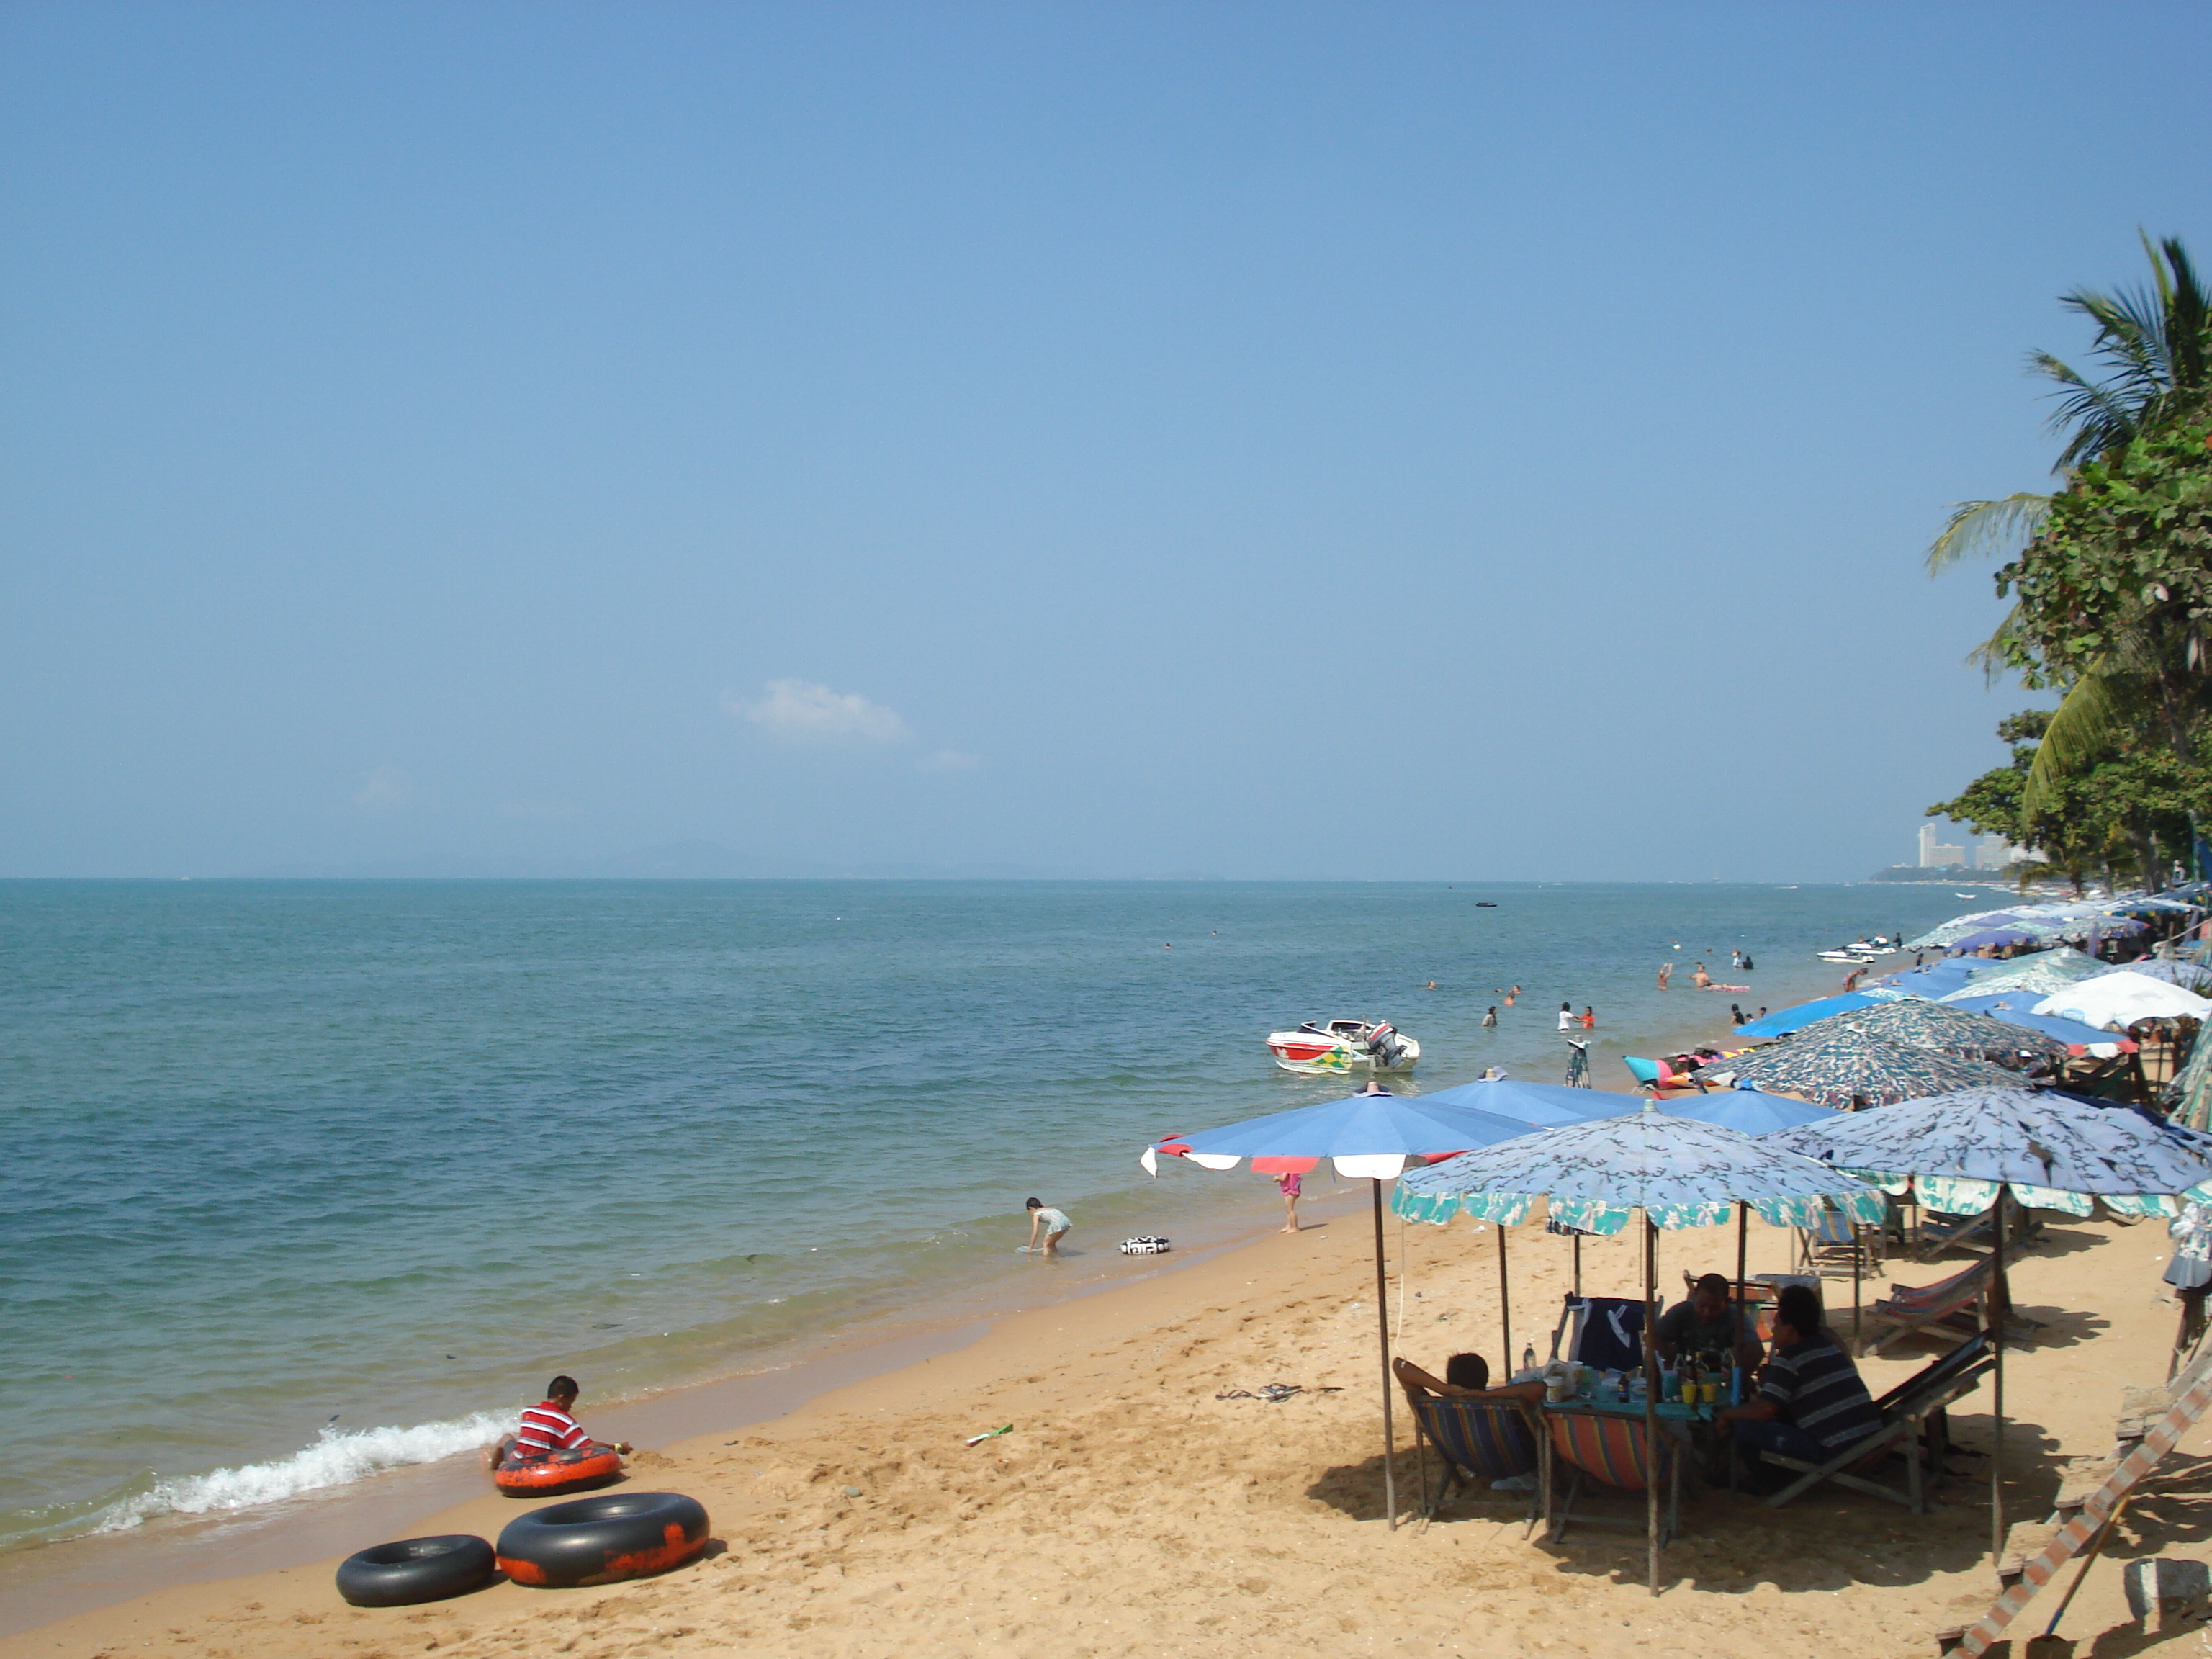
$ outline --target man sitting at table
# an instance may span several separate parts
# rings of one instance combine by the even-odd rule
[[[1689,1299],[1674,1306],[1662,1316],[1654,1337],[1661,1360],[1671,1363],[1680,1354],[1727,1353],[1747,1370],[1755,1366],[1760,1355],[1754,1322],[1745,1311],[1733,1307],[1731,1282],[1718,1273],[1708,1273],[1697,1279]]]
[[[1810,1286],[1784,1285],[1777,1302],[1772,1358],[1755,1397],[1716,1414],[1722,1432],[1733,1435],[1737,1455],[1754,1491],[1772,1491],[1784,1482],[1780,1470],[1760,1462],[1759,1453],[1769,1450],[1807,1463],[1822,1465],[1881,1428],[1881,1418],[1850,1356],[1824,1325],[1819,1297]]]

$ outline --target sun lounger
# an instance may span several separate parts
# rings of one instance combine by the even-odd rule
[[[1663,1546],[1678,1530],[1682,1447],[1662,1429],[1653,1440],[1643,1419],[1604,1413],[1555,1412],[1545,1413],[1553,1459],[1566,1463],[1573,1472],[1563,1504],[1553,1512],[1546,1541],[1559,1541],[1574,1522],[1649,1529],[1649,1508],[1633,1518],[1579,1512],[1585,1484],[1592,1481],[1616,1494],[1648,1493],[1656,1480],[1666,1483],[1668,1501],[1662,1508],[1656,1547]]]
[[[1541,1448],[1541,1431],[1528,1407],[1518,1402],[1447,1398],[1407,1389],[1415,1424],[1421,1481],[1426,1498],[1422,1522],[1425,1528],[1455,1490],[1487,1491],[1492,1481],[1525,1475],[1538,1476],[1528,1483],[1526,1536],[1537,1520],[1548,1472]],[[1426,1447],[1436,1449],[1442,1466],[1434,1492],[1427,1492]]]
[[[1993,1259],[1985,1257],[1962,1271],[1928,1286],[1916,1287],[1892,1283],[1890,1297],[1876,1302],[1866,1313],[1865,1321],[1890,1327],[1869,1341],[1862,1340],[1861,1354],[1874,1355],[1899,1338],[1920,1332],[1944,1329],[1954,1336],[1978,1329],[1981,1322],[1975,1307],[1989,1289],[1995,1267]]]
[[[1977,1333],[1875,1402],[1883,1425],[1876,1432],[1819,1465],[1770,1450],[1760,1453],[1760,1461],[1799,1476],[1766,1499],[1768,1508],[1781,1508],[1813,1487],[1828,1481],[1895,1502],[1918,1514],[1927,1513],[1925,1469],[1940,1475],[1948,1440],[1948,1406],[1973,1390],[1996,1362],[1985,1334]],[[1870,1479],[1875,1468],[1900,1451],[1907,1465],[1904,1489]]]
[[[1694,1082],[1689,1073],[1674,1072],[1665,1061],[1625,1056],[1623,1061],[1641,1089],[1656,1095],[1669,1091],[1692,1091],[1704,1093],[1703,1086]]]

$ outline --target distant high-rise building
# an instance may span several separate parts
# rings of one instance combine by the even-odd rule
[[[1968,863],[1967,850],[1963,845],[1942,843],[1936,840],[1937,830],[1933,824],[1923,824],[1919,830],[1919,864],[1921,867],[1964,866]]]
[[[1975,845],[1973,862],[1976,869],[2002,871],[2031,856],[2026,849],[2014,847],[2002,836],[1992,835],[1980,838]]]

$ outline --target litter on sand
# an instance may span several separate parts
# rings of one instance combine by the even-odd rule
[[[1214,1397],[1218,1401],[1256,1398],[1275,1404],[1304,1391],[1300,1385],[1277,1382],[1265,1385],[1255,1392],[1237,1389],[1217,1394]],[[1340,1392],[1340,1388],[1331,1385],[1323,1385],[1312,1391],[1317,1393]]]
[[[971,1447],[988,1439],[1010,1433],[1012,1430],[1013,1425],[1010,1424],[1000,1428],[969,1437],[963,1443]]]

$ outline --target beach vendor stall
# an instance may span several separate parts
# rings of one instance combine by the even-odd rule
[[[1640,1214],[1644,1234],[1645,1319],[1642,1451],[1647,1504],[1648,1588],[1656,1595],[1662,1540],[1660,1490],[1662,1379],[1652,1340],[1656,1322],[1656,1231],[1721,1224],[1747,1203],[1774,1225],[1807,1226],[1832,1206],[1862,1222],[1881,1218],[1882,1194],[1858,1180],[1765,1140],[1664,1111],[1648,1102],[1642,1111],[1504,1141],[1409,1172],[1399,1182],[1392,1207],[1409,1219],[1443,1225],[1461,1212],[1503,1228],[1524,1222],[1538,1200],[1546,1201],[1551,1218],[1594,1233],[1616,1235]],[[1554,1442],[1573,1429],[1553,1423]]]
[[[2023,1206],[2087,1217],[2099,1201],[2117,1213],[2172,1216],[2179,1196],[2207,1197],[2200,1184],[2212,1180],[2212,1136],[2160,1123],[2133,1109],[2014,1085],[1947,1093],[1868,1112],[1841,1114],[1766,1137],[1775,1146],[1818,1159],[1896,1194],[1912,1187],[1921,1203],[1953,1212],[1990,1212],[1994,1229],[1993,1273],[1988,1302],[1988,1335],[1997,1362],[1992,1379],[1996,1431],[1990,1468],[1992,1559],[2002,1557],[2005,1536],[2002,1480],[2003,1443],[2003,1322],[2008,1303],[2005,1282],[2005,1194]]]

